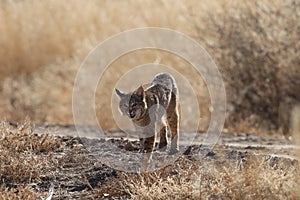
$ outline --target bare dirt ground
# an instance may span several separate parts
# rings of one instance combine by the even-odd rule
[[[94,135],[97,130],[89,127],[81,127],[87,133],[87,137],[78,137],[75,126],[35,126],[35,133],[40,134],[54,134],[57,140],[63,141],[66,150],[59,152],[55,152],[51,156],[60,163],[58,168],[49,171],[43,174],[42,179],[33,187],[38,191],[44,192],[46,196],[49,189],[53,189],[53,199],[91,199],[95,198],[114,199],[127,199],[132,197],[124,185],[120,184],[118,180],[124,176],[139,176],[140,158],[133,153],[138,153],[139,145],[139,141],[132,139],[124,139],[125,134],[119,131],[113,131],[107,132],[107,138],[97,138],[89,137]],[[151,166],[155,168],[150,173],[171,167],[172,168],[177,165],[185,165],[186,161],[202,167],[198,173],[203,173],[202,169],[208,169],[232,166],[238,170],[250,163],[260,165],[265,162],[273,171],[279,168],[287,171],[292,168],[298,168],[299,162],[296,157],[296,153],[297,146],[290,141],[280,138],[256,136],[247,134],[238,134],[234,135],[222,134],[214,148],[210,150],[201,144],[201,139],[205,134],[199,133],[196,139],[191,144],[191,134],[181,134],[180,149],[180,153],[173,157],[163,153],[155,152],[153,155],[154,164]],[[211,189],[213,193],[217,193],[222,190],[221,186],[217,186]],[[169,172],[171,176],[176,176],[176,170]],[[292,195],[287,190],[286,197]],[[225,197],[216,195],[211,197]],[[190,199],[197,199],[193,195]],[[273,196],[264,196],[270,198]],[[200,191],[199,195],[201,196],[201,188]]]

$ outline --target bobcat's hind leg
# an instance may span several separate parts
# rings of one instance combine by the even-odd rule
[[[165,120],[166,119],[161,119],[161,120],[158,124],[160,138],[158,147],[160,151],[165,151],[167,148],[167,126]]]
[[[171,143],[170,154],[174,154],[178,152],[179,151],[179,147],[178,142],[179,142],[178,129],[179,122],[178,113],[175,112],[171,114],[171,115],[168,119],[171,135]]]
[[[172,92],[171,100],[166,112],[167,116],[167,121],[170,129],[171,137],[171,143],[170,154],[176,154],[179,150],[178,141],[179,143],[179,117],[178,104],[178,100],[175,94],[173,93]]]

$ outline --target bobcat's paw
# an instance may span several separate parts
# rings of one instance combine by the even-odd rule
[[[166,152],[167,150],[167,146],[163,146],[165,147],[158,148],[157,151],[160,152]]]
[[[173,155],[178,153],[179,151],[179,149],[177,148],[171,148],[169,152],[169,155]]]
[[[167,142],[166,144],[162,143],[161,142],[158,146],[157,150],[160,152],[166,152],[167,150],[167,146],[168,148]]]

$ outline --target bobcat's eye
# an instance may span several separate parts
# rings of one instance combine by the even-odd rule
[[[135,104],[134,102],[131,106],[132,108],[133,106],[133,108],[137,106],[136,102]]]

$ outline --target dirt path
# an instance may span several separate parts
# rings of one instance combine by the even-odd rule
[[[216,146],[221,147],[227,149],[236,149],[236,150],[252,152],[259,155],[267,155],[267,154],[284,158],[295,159],[295,150],[300,149],[296,144],[289,140],[284,139],[281,137],[275,137],[267,136],[263,137],[242,133],[234,135],[230,134],[221,134]],[[51,134],[59,136],[64,136],[77,137],[91,139],[105,139],[107,140],[112,139],[125,138],[130,141],[134,141],[137,139],[130,137],[125,133],[118,130],[110,131],[106,131],[102,137],[99,137],[98,128],[88,127],[83,126],[81,127],[76,127],[71,125],[63,126],[55,125],[41,126],[37,125],[35,128],[37,134]],[[208,135],[201,133],[180,133],[180,145],[183,149],[191,145],[201,145],[203,140]],[[80,132],[77,131],[78,128]]]

